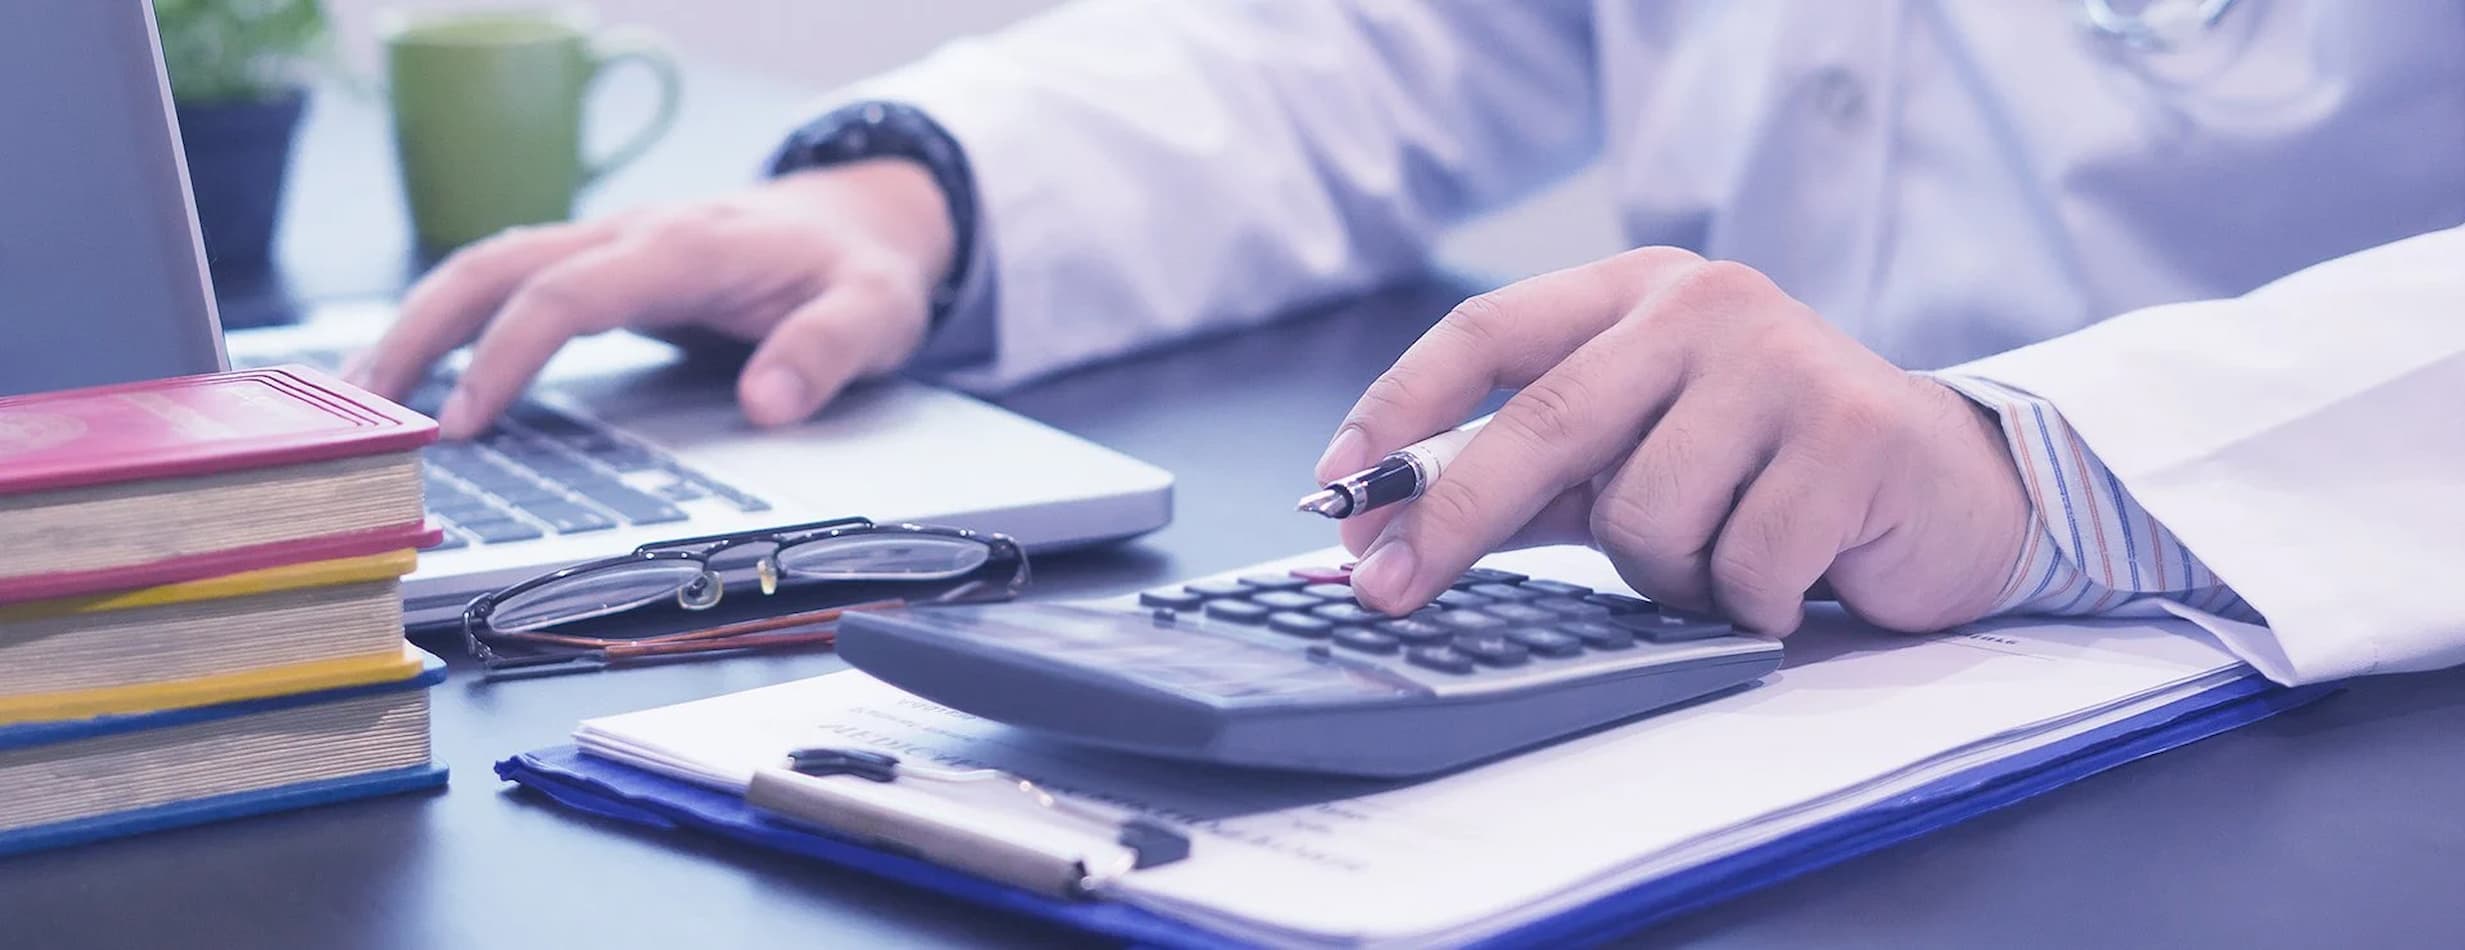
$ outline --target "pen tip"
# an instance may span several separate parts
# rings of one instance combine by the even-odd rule
[[[1347,514],[1350,507],[1349,500],[1344,494],[1333,489],[1323,489],[1300,498],[1295,510],[1317,514],[1331,518],[1340,518]]]

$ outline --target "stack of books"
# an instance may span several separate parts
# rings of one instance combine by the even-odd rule
[[[432,421],[309,369],[288,366],[0,399],[0,791],[0,855],[444,783],[445,771],[431,761],[427,689],[443,678],[443,663],[404,642],[399,584],[435,535],[423,522],[418,448],[436,438]]]

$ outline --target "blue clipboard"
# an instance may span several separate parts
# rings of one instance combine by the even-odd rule
[[[1948,776],[1894,799],[1725,858],[1645,883],[1553,917],[1494,936],[1479,946],[1516,946],[1578,942],[1618,934],[1816,870],[2029,798],[2128,762],[2211,736],[2328,696],[2333,687],[2281,688],[2255,675],[2184,699],[2105,728]],[[584,755],[570,745],[510,757],[496,764],[495,773],[566,808],[647,828],[717,837],[832,864],[940,893],[978,906],[1023,915],[1138,944],[1180,947],[1239,946],[1228,937],[1124,904],[1058,899],[766,818],[736,796]]]

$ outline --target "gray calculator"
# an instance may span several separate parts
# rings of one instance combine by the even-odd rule
[[[1725,623],[1660,608],[1650,601],[1502,571],[1475,568],[1427,608],[1399,618],[1367,611],[1354,600],[1344,568],[1325,568],[1193,583],[1110,601],[939,606],[846,615],[836,645],[849,663],[899,688],[966,713],[1079,742],[1153,755],[1228,765],[1376,777],[1409,777],[1450,770],[1756,682],[1779,665],[1783,649],[1776,640],[1740,635]]]

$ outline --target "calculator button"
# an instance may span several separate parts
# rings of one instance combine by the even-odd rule
[[[1340,627],[1333,631],[1332,638],[1337,645],[1364,652],[1383,655],[1396,653],[1402,646],[1398,638],[1382,633],[1357,627]]]
[[[1449,646],[1418,646],[1407,652],[1406,659],[1411,664],[1442,672],[1461,674],[1470,673],[1474,668],[1473,659]]]
[[[1633,645],[1634,641],[1633,635],[1623,628],[1607,623],[1592,621],[1581,621],[1559,625],[1556,629],[1577,638],[1593,649],[1606,650],[1624,649]]]
[[[1356,624],[1365,624],[1387,619],[1386,615],[1375,612],[1362,607],[1356,603],[1326,603],[1312,608],[1309,612],[1319,617],[1339,623]]]
[[[1526,603],[1501,603],[1485,608],[1484,612],[1492,616],[1515,623],[1544,625],[1554,623],[1562,619],[1558,614]]]
[[[1534,579],[1525,582],[1521,587],[1539,594],[1566,597],[1580,597],[1593,593],[1590,588],[1554,581]]]
[[[1504,626],[1507,622],[1478,611],[1470,610],[1452,610],[1439,614],[1434,618],[1435,622],[1460,632],[1488,631]]]
[[[1295,569],[1290,572],[1293,576],[1301,579],[1310,584],[1329,584],[1348,585],[1352,570],[1348,565],[1344,567],[1316,567]]]
[[[1583,598],[1586,602],[1606,607],[1617,613],[1627,613],[1648,612],[1656,609],[1656,605],[1649,601],[1640,598],[1606,593],[1593,593]]]
[[[1551,597],[1527,602],[1529,605],[1543,609],[1568,619],[1598,619],[1610,616],[1613,611],[1609,607],[1577,599],[1561,597]]]
[[[1211,617],[1241,623],[1255,624],[1264,620],[1271,611],[1265,606],[1240,600],[1225,599],[1208,602],[1205,606],[1205,614]]]
[[[1529,652],[1525,646],[1501,634],[1485,633],[1460,636],[1453,643],[1454,649],[1471,657],[1483,665],[1502,667],[1519,665],[1529,660]]]
[[[1491,583],[1504,584],[1519,584],[1528,578],[1524,575],[1500,570],[1476,567],[1466,571],[1453,586],[1462,587]]]
[[[1730,635],[1735,631],[1727,624],[1710,618],[1671,611],[1646,614],[1628,614],[1614,617],[1612,621],[1634,632],[1637,637],[1657,643],[1681,642]]]
[[[1321,599],[1301,593],[1296,590],[1263,591],[1246,599],[1250,601],[1277,610],[1305,610],[1325,603]]]
[[[1354,600],[1353,588],[1344,584],[1320,583],[1303,587],[1300,592],[1326,601],[1343,602],[1350,602]]]
[[[1536,654],[1546,657],[1564,657],[1580,654],[1584,647],[1583,641],[1569,634],[1547,629],[1519,629],[1509,633],[1508,637]]]
[[[1443,641],[1452,637],[1456,631],[1446,626],[1429,620],[1413,617],[1408,617],[1383,621],[1374,625],[1373,629],[1403,641],[1417,644]]]
[[[1272,614],[1266,619],[1269,628],[1279,632],[1311,639],[1325,638],[1335,625],[1331,622],[1308,614],[1286,611]]]
[[[1521,587],[1509,584],[1495,583],[1473,585],[1463,589],[1473,594],[1501,601],[1519,601],[1543,596],[1542,594],[1528,591]]]
[[[1258,590],[1281,591],[1295,591],[1310,583],[1306,579],[1287,574],[1257,574],[1244,576],[1238,579],[1239,583]]]
[[[1458,589],[1450,589],[1440,594],[1434,599],[1434,603],[1448,608],[1465,609],[1483,607],[1493,602],[1491,598]]]
[[[1143,592],[1138,596],[1139,603],[1144,606],[1165,608],[1178,610],[1198,608],[1206,599],[1200,595],[1177,589],[1163,589]]]
[[[1208,598],[1242,596],[1251,592],[1252,588],[1232,580],[1191,582],[1183,587],[1184,591]]]

